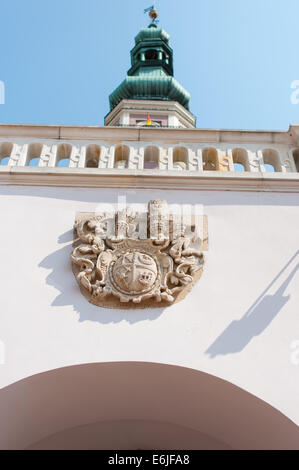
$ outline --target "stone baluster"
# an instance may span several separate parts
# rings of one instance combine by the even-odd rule
[[[112,168],[111,169],[115,168],[115,158],[116,146],[114,145],[110,147],[108,154],[109,155],[108,162],[108,168]]]
[[[82,145],[80,149],[80,154],[78,164],[78,168],[84,168],[86,165],[86,161],[87,147],[86,145]]]
[[[167,170],[169,167],[169,158],[167,149],[163,148],[164,147],[159,147],[159,159],[158,163],[160,171],[161,170]]]
[[[139,168],[139,165],[138,168],[139,169],[145,169],[145,151],[146,151],[145,147],[141,147],[137,149],[137,151],[140,157],[140,160],[141,168]]]
[[[171,170],[175,169],[174,168],[173,163],[173,155],[174,149],[175,148],[171,147],[169,148],[168,149],[167,153],[168,161],[168,165],[166,169]]]
[[[220,149],[216,149],[217,153],[217,162],[216,169],[218,166],[219,171],[232,171],[234,170],[231,170],[230,157],[227,153],[226,151]]]
[[[26,165],[28,149],[28,144],[18,145],[20,144],[14,144],[13,147],[8,165],[11,166],[24,166]]]
[[[109,157],[108,168],[109,168],[113,169],[115,166],[115,160],[116,146],[111,146],[109,152]]]
[[[99,168],[104,169],[106,169],[110,167],[109,165],[110,149],[109,147],[102,145],[100,148],[100,155]]]
[[[136,149],[137,168],[139,170],[143,170],[144,168],[144,160],[145,148],[143,147],[138,148],[140,149]]]
[[[55,167],[58,147],[57,145],[48,145],[44,144],[42,148],[39,165],[41,167]]]
[[[248,156],[249,166],[251,172],[257,172],[264,171],[263,155],[261,150],[256,152],[247,150],[249,151],[247,151]],[[263,171],[262,169],[263,167]]]
[[[73,144],[70,159],[69,167],[72,168],[83,168],[85,167],[86,155],[86,146],[74,146]]]
[[[233,171],[231,172],[235,171],[234,168],[234,162],[233,160],[232,149],[227,149],[226,151],[226,155],[228,166],[228,171]]]
[[[143,169],[144,159],[144,148],[137,149],[131,146],[128,148],[130,148],[128,166],[129,169],[137,169],[141,170]]]
[[[260,149],[257,153],[257,156],[259,164],[260,169],[258,170],[261,172],[266,172],[263,155],[263,151],[261,150]]]
[[[191,170],[191,171],[195,169],[194,167],[195,151],[193,149],[185,147],[187,148],[187,161],[186,170]]]
[[[203,162],[202,149],[200,148],[195,151],[195,155],[193,159],[192,164],[193,168],[197,171],[203,171]]]
[[[202,169],[202,151],[203,150],[199,149],[194,150],[188,149],[188,169],[192,171],[201,171]]]

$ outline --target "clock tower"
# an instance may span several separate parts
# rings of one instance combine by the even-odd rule
[[[151,9],[150,14],[152,21],[148,27],[141,30],[135,38],[135,45],[131,52],[131,66],[124,81],[112,92],[109,98],[110,106],[110,111],[105,120],[105,126],[145,126],[175,128],[195,128],[196,119],[190,112],[190,93],[174,78],[173,59],[173,51],[170,45],[170,36],[166,31],[158,28],[156,19],[158,15],[157,10]]]

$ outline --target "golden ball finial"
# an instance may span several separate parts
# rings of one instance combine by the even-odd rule
[[[154,21],[158,18],[159,14],[158,16],[158,11],[156,9],[152,9],[149,13],[149,17]]]

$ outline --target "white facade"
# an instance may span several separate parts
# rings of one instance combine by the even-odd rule
[[[299,294],[299,179],[293,152],[299,147],[297,127],[291,127],[289,132],[269,133],[226,131],[147,130],[104,128],[73,128],[0,126],[1,142],[14,144],[8,166],[0,166],[1,262],[1,295],[0,340],[3,360],[0,364],[0,381],[2,389],[2,414],[7,409],[6,394],[10,386],[38,374],[80,364],[133,363],[154,363],[182,367],[209,374],[237,386],[273,407],[294,423],[282,447],[296,447],[299,418],[298,400],[299,382],[299,321],[298,316]],[[209,224],[209,248],[202,277],[183,301],[163,309],[123,310],[104,309],[89,304],[81,293],[71,268],[70,256],[72,249],[75,212],[98,212],[107,204],[117,204],[117,196],[126,196],[128,204],[137,202],[147,204],[150,199],[166,199],[169,204],[202,205]],[[1,431],[0,447],[30,446],[52,434],[92,423],[122,419],[112,415],[92,420],[84,416],[71,423],[64,423],[28,436]],[[143,170],[144,151],[149,144],[158,147],[159,169]],[[115,149],[120,145],[129,146],[129,169],[115,169],[114,161]],[[236,147],[244,149],[249,172],[233,173],[233,151]],[[216,171],[203,171],[202,151],[207,148],[216,150]],[[59,145],[70,145],[70,168],[56,168]],[[166,416],[161,421],[195,430],[204,434],[211,432],[197,424]],[[86,168],[86,155],[90,144],[100,147],[98,168]],[[32,143],[41,144],[39,167],[28,167],[28,149]],[[215,438],[229,447],[244,447],[245,439],[230,436],[226,441],[224,429]],[[173,155],[175,147],[186,148],[187,154],[186,167],[174,166]],[[280,171],[265,173],[263,150],[272,150],[273,163]],[[279,441],[267,445],[279,448]],[[9,414],[6,419],[18,424]],[[247,441],[248,448],[257,445]],[[267,424],[270,433],[270,420]]]

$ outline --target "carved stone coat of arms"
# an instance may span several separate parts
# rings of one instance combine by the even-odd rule
[[[150,201],[147,212],[139,213],[127,208],[115,213],[89,214],[78,214],[75,223],[75,233],[74,250],[71,256],[74,273],[79,283],[82,292],[90,302],[98,306],[112,308],[143,308],[167,306],[183,298],[200,277],[202,272],[204,261],[202,250],[207,248],[207,229],[205,216],[201,220],[201,234],[192,225],[184,223],[184,216],[169,214],[166,201]]]

